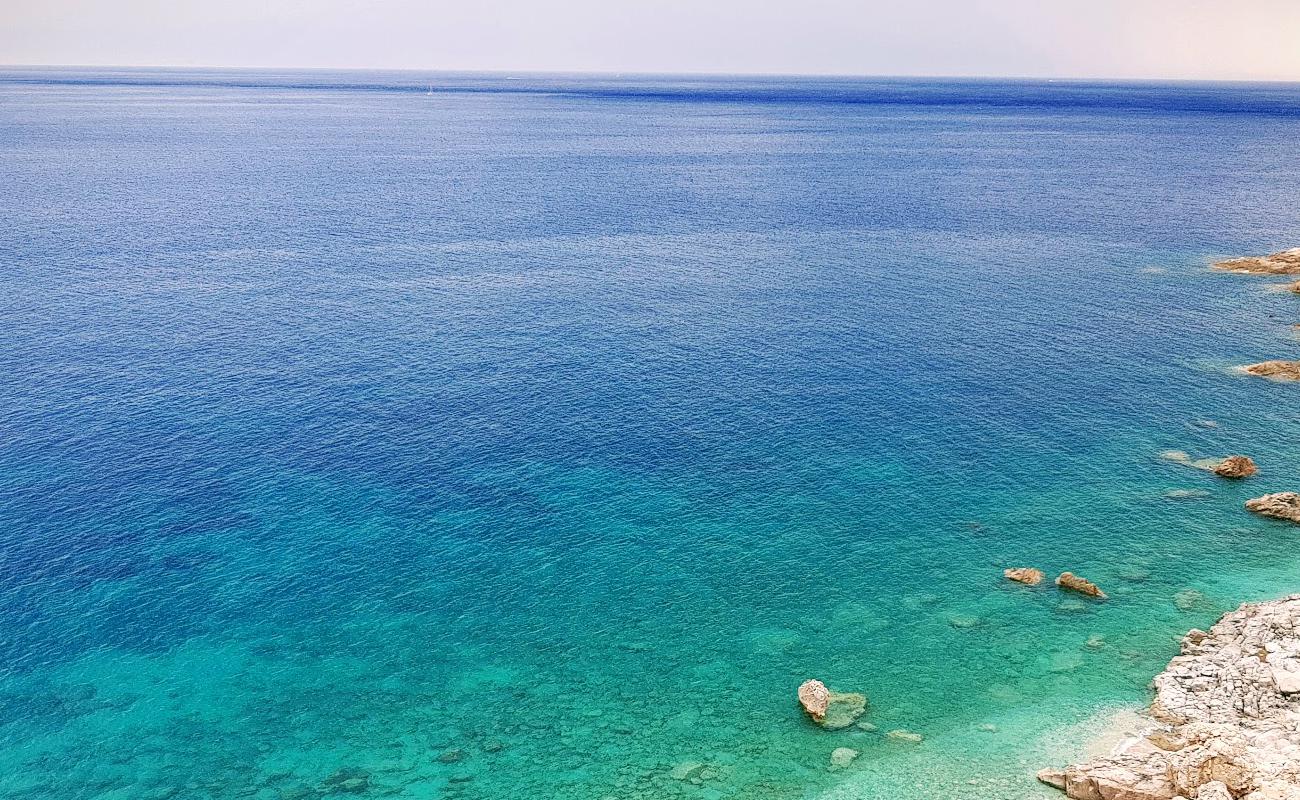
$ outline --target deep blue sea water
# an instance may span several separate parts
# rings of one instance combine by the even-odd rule
[[[1246,515],[1244,498],[1300,486],[1300,389],[1233,374],[1232,365],[1299,354],[1300,301],[1261,279],[1209,272],[1213,258],[1300,245],[1300,86],[1017,82],[46,70],[0,72],[0,799],[341,800],[345,798],[1018,798],[1039,796],[1034,770],[1076,754],[1115,708],[1138,707],[1181,633],[1239,603],[1300,588],[1299,529]],[[808,676],[870,695],[869,729],[824,732],[802,717],[793,689]],[[1022,564],[1086,574],[1112,594],[1104,605],[1001,582],[1001,569]],[[1254,456],[1262,474],[1240,485],[1158,459],[1164,450]],[[844,745],[863,753],[847,770],[831,771],[829,752]],[[883,736],[896,728],[923,734],[919,744]]]

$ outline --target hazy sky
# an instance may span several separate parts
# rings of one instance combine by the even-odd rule
[[[1300,0],[423,0],[0,0],[0,63],[423,68],[428,69],[768,73],[1300,79]]]

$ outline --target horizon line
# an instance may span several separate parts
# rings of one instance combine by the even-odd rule
[[[1140,76],[913,73],[783,72],[663,71],[621,70],[508,69],[502,68],[478,69],[437,67],[271,66],[266,65],[90,64],[0,63],[0,70],[22,69],[73,70],[169,70],[190,71],[223,70],[255,72],[280,71],[369,73],[382,72],[437,74],[512,76],[532,75],[537,76],[638,77],[789,78],[936,80],[1071,82],[1161,83],[1226,83],[1300,85],[1300,77],[1233,78]]]

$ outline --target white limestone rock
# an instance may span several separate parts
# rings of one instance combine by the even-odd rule
[[[1081,800],[1171,800],[1176,797],[1217,800],[1300,800],[1300,594],[1277,601],[1245,605],[1221,618],[1209,631],[1192,630],[1182,639],[1181,652],[1153,682],[1156,695],[1151,707],[1152,724],[1140,740],[1129,739],[1109,755],[1060,771],[1044,770],[1039,779],[1054,786],[1059,771],[1067,796]]]

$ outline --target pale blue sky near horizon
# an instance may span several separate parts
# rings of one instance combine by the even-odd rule
[[[1300,80],[1300,0],[913,0],[907,4],[882,0],[484,0],[460,2],[401,0],[223,0],[219,3],[169,0],[0,0],[0,65],[73,65],[354,68],[505,71],[1059,77],[1278,80]]]

